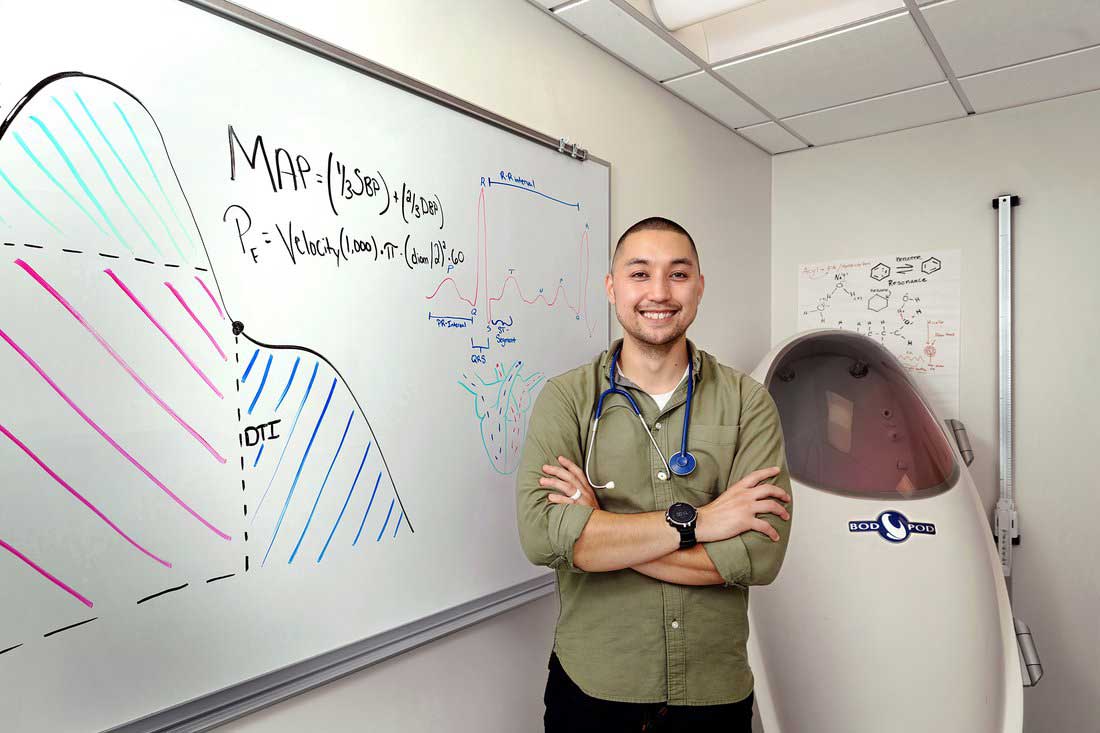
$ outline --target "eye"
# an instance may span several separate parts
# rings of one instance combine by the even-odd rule
[[[686,279],[689,277],[687,273],[680,271],[672,273],[671,277],[675,279]]]
[[[648,277],[648,273],[639,271],[630,274],[631,279],[640,279]]]

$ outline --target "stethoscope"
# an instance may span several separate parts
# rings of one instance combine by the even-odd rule
[[[625,397],[668,471],[677,476],[686,476],[693,472],[697,463],[695,457],[687,450],[687,440],[693,391],[693,365],[689,356],[687,391],[681,449],[668,460],[664,456],[647,425],[638,406],[632,396],[626,391],[618,387],[616,381],[616,369],[621,349],[612,358],[609,371],[610,387],[599,395],[590,436],[589,447],[585,461],[585,476],[591,486],[596,489],[615,489],[614,480],[602,485],[595,484],[589,473],[589,462],[595,447],[598,424],[601,417],[604,401],[609,395],[616,394]]]

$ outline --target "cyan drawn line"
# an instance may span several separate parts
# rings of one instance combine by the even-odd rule
[[[130,132],[148,167],[161,193],[169,207],[177,224],[184,233],[194,252],[195,246],[189,230],[181,221],[175,208],[165,191],[157,173],[135,131],[122,108],[115,101],[114,106],[119,113]]]
[[[256,467],[264,449],[265,443],[261,443],[258,451],[252,465],[254,469]]]
[[[194,322],[202,331],[224,361],[227,361],[227,357],[223,350],[206,327],[200,320],[183,297],[181,293],[169,282],[165,281],[164,284],[170,291]]]
[[[250,404],[247,412],[251,415],[256,404],[265,387],[268,376],[274,355],[269,354],[264,370],[261,382]]]
[[[134,222],[146,237],[158,254],[163,257],[163,253],[122,195],[99,156],[81,129],[65,107],[57,97],[51,97],[52,101],[57,105],[87,148],[113,191],[120,202],[130,215]]]
[[[541,192],[528,188],[519,185],[501,182],[489,181],[489,186],[505,186],[514,188],[538,195],[553,201],[577,209],[579,212],[579,203],[570,203],[550,196]]]
[[[215,306],[221,320],[225,320],[225,315],[220,304],[218,302],[213,294],[205,283],[200,277],[196,275],[195,279],[200,285]]]
[[[23,193],[5,173],[0,168],[0,176],[17,196],[40,218],[55,231],[60,234],[62,233],[60,229],[35,206]]]
[[[193,361],[180,345],[167,331],[137,297],[133,292],[109,267],[104,271],[123,291],[129,298],[169,342],[206,384],[219,398],[223,400],[223,395],[197,364]]]
[[[287,510],[291,501],[302,471],[319,429],[327,412],[337,381],[334,376],[324,405],[316,423],[289,490],[271,539],[262,562],[262,566],[266,564],[266,560],[281,528]]]
[[[251,357],[247,366],[241,378],[241,382],[244,383],[246,382],[249,375],[257,357],[259,349],[256,349]]]
[[[288,564],[293,562],[297,554],[303,540],[307,532],[334,465],[338,458],[344,443],[354,415],[354,409],[349,413],[349,417],[340,441],[323,481],[316,495],[315,500],[299,538],[289,559]]]
[[[331,529],[329,534],[316,562],[320,563],[323,558],[348,505],[370,450],[372,443],[369,441],[356,474],[339,514]]]
[[[26,262],[18,258],[15,263],[29,275],[65,308],[112,357],[157,405],[169,415],[195,439],[220,463],[226,463],[226,459],[217,452],[212,445],[170,407],[133,369],[102,336],[63,296]]]
[[[385,520],[383,525],[376,539],[376,542],[380,541],[385,531],[391,516],[396,500],[391,498],[391,503]]]
[[[88,599],[70,586],[36,563],[4,540],[0,539],[0,547],[5,549],[39,574],[66,592],[89,608],[93,607],[93,603]]]
[[[17,132],[13,134],[16,141],[31,160],[64,195],[91,221],[104,236],[108,235],[102,226],[92,215],[45,166],[37,157]]]
[[[158,557],[127,534],[111,520],[97,507],[65,481],[39,458],[36,454],[5,427],[0,423],[0,431],[19,448],[44,471],[75,498],[91,511],[117,534],[138,550],[155,561],[166,567],[172,567],[171,563]]]
[[[252,524],[254,524],[273,483],[286,453],[297,425],[306,401],[310,393],[318,371],[319,362],[315,362],[314,369],[294,419],[292,423],[291,428],[283,444],[283,447],[276,465],[271,475],[267,486],[259,502],[253,515]]]
[[[382,472],[379,472],[373,490],[356,535],[353,542],[353,546],[357,545],[367,517],[373,504],[379,485],[382,476]]]
[[[397,535],[403,521],[404,516],[404,512],[401,512],[397,521],[393,535],[395,539]]]
[[[281,405],[293,381],[300,362],[300,356],[295,358],[291,373],[275,408],[276,413]]]
[[[61,145],[43,121],[32,115],[28,118],[37,125],[51,143],[82,189],[99,212],[116,238],[129,252],[133,253],[133,249],[119,231],[100,202],[93,193]]]
[[[46,373],[42,367],[9,336],[0,329],[0,338],[7,342],[72,409],[112,447],[176,503],[206,527],[227,541],[231,537],[215,527],[173,492],[159,479],[125,449],[68,396],[64,390]]]
[[[102,129],[79,93],[74,92],[75,97],[100,136],[122,168],[128,178],[153,212],[168,235],[180,258],[186,261],[186,257],[178,245],[167,224],[156,207],[151,201],[126,164]]]

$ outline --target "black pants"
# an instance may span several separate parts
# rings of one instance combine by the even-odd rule
[[[551,654],[549,665],[549,673],[544,699],[545,705],[544,724],[546,733],[652,733],[751,733],[753,694],[738,703],[707,706],[672,706],[662,703],[627,703],[598,699],[587,695],[568,677],[555,654]]]

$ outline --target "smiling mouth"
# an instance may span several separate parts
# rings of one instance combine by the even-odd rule
[[[666,320],[675,315],[677,311],[642,311],[640,315],[647,320],[656,321]]]

